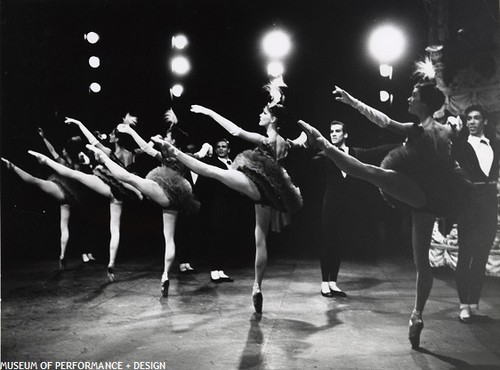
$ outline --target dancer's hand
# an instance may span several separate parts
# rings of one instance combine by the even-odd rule
[[[38,133],[40,137],[44,139],[45,137],[44,132],[42,128],[38,127],[37,130]]]
[[[174,125],[178,123],[178,119],[176,115],[172,109],[170,108],[171,109],[167,110],[164,116],[165,120],[168,122],[169,122]]]
[[[47,162],[48,158],[48,157],[40,153],[30,150],[28,150],[28,153],[33,156],[37,159],[39,163],[43,164]]]
[[[212,110],[202,106],[198,105],[192,105],[191,108],[191,112],[195,113],[199,113],[207,115],[209,115],[213,112]]]
[[[212,145],[208,143],[204,143],[199,151],[196,153],[198,158],[204,158],[207,156],[211,157],[213,154],[213,149]]]
[[[75,123],[73,124],[81,125],[82,123],[82,122],[72,118],[66,117],[65,116],[65,120],[64,122],[68,124],[70,124]]]
[[[104,163],[108,158],[106,154],[103,151],[96,147],[90,144],[88,144],[87,143],[86,148],[94,154],[96,160],[100,163]]]
[[[337,86],[335,86],[335,88],[332,93],[335,97],[335,100],[342,102],[351,106],[355,99],[349,94],[344,90]]]
[[[133,128],[128,124],[121,123],[116,126],[116,130],[121,133],[123,133],[130,134],[133,130]]]

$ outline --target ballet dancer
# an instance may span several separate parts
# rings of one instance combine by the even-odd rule
[[[96,166],[93,173],[109,186],[112,195],[106,194],[110,202],[110,230],[109,253],[109,261],[107,267],[107,275],[109,280],[113,282],[115,278],[115,262],[120,242],[120,226],[124,200],[129,200],[142,199],[142,195],[133,187],[126,188],[112,177],[102,166]],[[81,121],[72,118],[66,117],[65,123],[76,125],[88,141],[91,144],[97,147],[116,162],[125,167],[131,166],[134,162],[134,153],[124,147],[121,144],[116,134],[116,129],[113,129],[109,135],[110,143],[115,147],[112,149],[104,146],[90,131]],[[137,121],[136,117],[132,116],[127,113],[123,120],[123,125],[135,125]]]
[[[196,213],[199,209],[200,205],[193,195],[191,186],[187,180],[181,175],[182,170],[179,168],[179,164],[169,158],[162,160],[162,166],[156,168],[149,172],[145,179],[128,171],[113,161],[101,150],[91,145],[87,145],[88,149],[94,152],[96,159],[106,167],[116,179],[139,190],[143,195],[161,207],[163,211],[163,231],[165,244],[164,267],[163,273],[161,279],[161,290],[163,297],[168,297],[169,285],[169,278],[168,274],[175,257],[175,242],[174,240],[176,223],[179,211],[187,214]],[[148,151],[150,155],[158,158],[162,158],[162,153],[148,146]],[[171,131],[167,136],[170,137]]]
[[[47,179],[41,179],[34,176],[25,171],[8,160],[2,157],[1,158],[7,169],[11,170],[20,178],[24,181],[35,186],[56,200],[60,206],[60,244],[59,269],[63,271],[66,267],[66,252],[70,234],[69,223],[72,210],[82,205],[82,189],[78,183],[55,173],[50,175]],[[55,161],[68,168],[81,168],[77,158],[71,158],[66,148],[63,148],[61,156],[46,137],[44,131],[38,127],[38,133]],[[95,260],[92,253],[88,253],[88,251],[83,251],[82,257],[84,263]],[[78,146],[77,142],[82,140],[78,137],[74,137],[68,141],[67,146]]]
[[[412,94],[408,99],[409,113],[418,117],[419,123],[402,123],[391,119],[386,115],[359,101],[337,86],[333,92],[337,100],[353,107],[377,125],[407,135],[406,143],[391,151],[382,162],[380,166],[366,164],[339,150],[321,135],[319,131],[303,121],[299,121],[307,137],[308,145],[318,147],[343,171],[353,176],[369,182],[378,187],[390,203],[410,209],[412,216],[412,240],[414,260],[417,269],[415,306],[409,319],[409,339],[413,349],[418,348],[420,344],[420,336],[423,326],[422,313],[431,290],[433,279],[428,258],[428,253],[434,221],[437,216],[452,214],[459,209],[466,207],[471,185],[465,177],[460,168],[450,155],[451,141],[454,133],[450,126],[441,125],[433,119],[433,113],[441,107],[444,102],[444,95],[431,81],[415,84]]]
[[[272,209],[294,213],[302,207],[302,199],[299,189],[294,186],[288,174],[278,161],[287,155],[289,144],[278,134],[278,126],[284,113],[283,98],[279,84],[275,82],[266,86],[271,96],[271,102],[266,105],[260,115],[259,126],[266,130],[266,135],[247,131],[212,110],[199,105],[192,105],[191,112],[207,115],[213,119],[232,135],[248,141],[256,145],[256,149],[244,151],[237,156],[233,162],[230,169],[222,169],[205,163],[182,152],[168,142],[155,138],[151,138],[154,142],[165,148],[170,156],[181,162],[194,172],[200,175],[212,178],[245,195],[255,202],[255,213],[256,217],[255,232],[256,251],[255,260],[255,277],[252,293],[254,308],[257,313],[262,313],[263,298],[261,288],[267,261],[267,248],[266,239],[271,222]]]

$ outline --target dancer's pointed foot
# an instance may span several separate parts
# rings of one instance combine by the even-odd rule
[[[253,302],[254,308],[256,313],[262,313],[263,300],[263,296],[261,292],[259,284],[255,283],[254,283],[252,295]]]
[[[168,297],[169,284],[169,280],[166,280],[162,282],[161,287],[162,296],[166,298],[167,297]]]
[[[302,120],[299,120],[298,123],[302,128],[307,137],[307,141],[305,142],[305,146],[309,148],[316,148],[321,147],[320,142],[323,137],[319,131],[315,128],[309,124]]]
[[[410,317],[409,324],[409,340],[411,344],[413,349],[418,349],[420,344],[420,338],[421,332],[424,326],[424,324],[421,317],[421,314],[414,311]]]
[[[64,257],[60,257],[59,262],[59,269],[62,271],[64,271],[66,267],[66,261]]]
[[[36,152],[32,150],[28,150],[28,154],[32,155],[33,156],[37,159],[40,164],[45,164],[47,161],[48,157],[40,153]]]
[[[152,138],[151,136],[151,141],[152,141],[159,147],[162,154],[163,158],[176,157],[179,152],[179,150],[173,145],[167,141],[162,139],[161,138],[157,136],[153,136]]]
[[[1,158],[2,162],[4,163],[7,168],[8,169],[10,170],[14,168],[16,166],[13,163],[6,159],[2,157]]]
[[[94,154],[96,160],[100,163],[104,163],[104,162],[107,157],[107,156],[103,151],[96,147],[90,144],[88,144],[87,143],[86,148]]]
[[[107,276],[110,282],[114,282],[115,279],[114,268],[113,266],[108,266],[107,269]]]

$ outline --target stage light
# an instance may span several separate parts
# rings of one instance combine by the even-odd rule
[[[172,72],[178,75],[184,75],[189,72],[190,68],[190,64],[187,58],[183,56],[177,56],[173,58],[171,62],[171,66]]]
[[[98,83],[94,82],[90,84],[89,88],[92,92],[97,93],[101,91],[101,85]]]
[[[267,67],[267,74],[273,77],[278,77],[283,75],[284,71],[284,67],[282,63],[278,61],[272,61],[274,62],[270,62]]]
[[[170,90],[172,95],[176,97],[180,97],[182,94],[184,90],[183,86],[179,84],[175,84]]]
[[[391,25],[385,25],[375,30],[369,38],[369,50],[380,63],[390,63],[398,59],[404,52],[406,42],[403,34],[401,30]]]
[[[381,90],[380,93],[380,101],[383,102],[388,102],[392,103],[393,97],[393,95],[388,93],[387,91],[383,90]]]
[[[95,56],[91,56],[89,59],[89,65],[93,68],[98,68],[100,65],[100,60],[99,58]]]
[[[84,35],[84,39],[86,39],[90,44],[94,44],[98,42],[100,37],[99,36],[96,32],[88,32],[88,33]]]
[[[178,49],[182,50],[183,49],[187,46],[188,42],[187,37],[181,34],[180,35],[174,36],[172,38],[172,47]]]
[[[289,36],[284,32],[280,30],[276,30],[268,33],[263,39],[262,44],[263,49],[266,54],[272,59],[278,59],[282,58],[288,54],[291,48],[291,42]]]
[[[387,77],[390,79],[392,78],[392,74],[393,70],[392,66],[387,64],[380,64],[379,69],[380,67],[380,75],[383,77]]]

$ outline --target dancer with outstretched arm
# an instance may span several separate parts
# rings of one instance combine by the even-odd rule
[[[433,113],[441,107],[444,102],[444,96],[434,83],[430,81],[416,84],[408,101],[408,112],[418,117],[418,123],[400,123],[354,98],[339,87],[334,88],[335,99],[355,108],[377,125],[407,135],[407,140],[405,144],[391,151],[382,162],[380,166],[366,164],[339,150],[321,135],[319,131],[303,121],[299,122],[307,136],[308,145],[320,148],[342,171],[373,184],[378,187],[390,203],[409,209],[412,215],[412,241],[414,257],[417,272],[415,306],[411,314],[409,324],[409,339],[413,348],[419,348],[420,336],[423,326],[422,313],[431,290],[433,279],[428,258],[432,229],[436,217],[451,214],[467,206],[471,185],[450,153],[451,143],[454,133],[450,126],[441,125],[433,119]]]
[[[181,162],[193,171],[200,175],[212,178],[245,195],[255,202],[255,241],[256,245],[255,266],[255,276],[252,293],[254,308],[257,313],[262,313],[263,297],[261,290],[263,278],[267,263],[267,245],[266,240],[271,223],[272,209],[293,213],[298,211],[302,205],[302,198],[299,190],[292,182],[288,174],[278,161],[286,156],[289,146],[285,139],[278,134],[278,126],[283,123],[282,118],[284,111],[282,101],[283,97],[278,85],[269,84],[268,88],[271,95],[272,101],[265,106],[259,117],[259,126],[267,130],[265,135],[247,131],[212,110],[196,104],[191,107],[192,112],[209,116],[219,124],[232,135],[243,139],[256,145],[256,149],[244,151],[237,156],[233,162],[230,169],[224,169],[204,163],[189,155],[182,152],[168,142],[155,138],[151,139],[165,148],[170,156]]]

